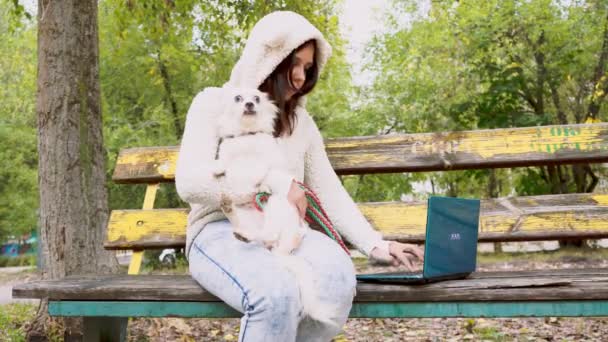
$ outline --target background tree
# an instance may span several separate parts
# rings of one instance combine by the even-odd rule
[[[35,230],[37,221],[36,210],[38,206],[35,100],[36,56],[36,33],[34,23],[19,13],[12,13],[15,9],[13,5],[0,0],[0,72],[0,98],[2,102],[0,106],[0,243],[11,237],[17,237]]]
[[[275,10],[291,10],[300,13],[316,25],[332,44],[334,55],[322,75],[322,80],[309,98],[308,108],[326,134],[334,136],[344,132],[340,127],[347,127],[352,95],[351,77],[345,55],[345,43],[340,34],[336,0],[295,1],[244,1],[238,2],[225,0],[205,1],[156,1],[152,2],[107,0],[100,3],[101,83],[104,108],[104,125],[109,164],[108,180],[118,153],[124,147],[179,145],[187,110],[194,95],[206,86],[220,86],[227,82],[252,27],[261,17]],[[136,208],[142,205],[145,187],[123,186],[109,183],[111,208]],[[176,194],[173,186],[161,186],[156,203],[156,207],[185,207]]]
[[[37,98],[40,208],[40,244],[43,260],[42,279],[55,279],[76,274],[101,274],[117,272],[117,262],[112,252],[105,251],[101,243],[104,239],[108,214],[107,191],[105,185],[105,155],[103,147],[98,55],[97,0],[82,0],[60,1],[40,0],[38,4],[38,83]],[[28,334],[29,339],[45,337],[44,328],[48,320],[46,302],[38,310],[37,317]],[[81,318],[65,319],[65,340],[77,339],[82,333]]]
[[[608,46],[608,5],[606,1],[499,0],[430,2],[423,6],[418,1],[393,1],[387,34],[380,35],[368,49],[372,60],[369,66],[377,75],[372,86],[359,90],[370,98],[358,113],[372,123],[366,132],[423,132],[578,123],[605,119],[608,112],[602,104],[605,99]],[[576,166],[444,172],[411,176],[411,180],[431,185],[434,192],[457,195],[495,196],[499,195],[582,192],[592,192],[598,182],[596,174],[602,167]]]

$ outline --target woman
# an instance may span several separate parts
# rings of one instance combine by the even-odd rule
[[[203,287],[243,314],[239,341],[327,341],[337,334],[346,321],[351,307],[356,285],[355,272],[351,259],[333,240],[316,231],[306,235],[295,254],[307,260],[318,274],[320,299],[340,308],[336,321],[341,323],[337,326],[328,326],[302,316],[298,290],[293,275],[281,266],[269,251],[260,246],[239,241],[233,235],[231,226],[221,211],[219,184],[212,176],[211,162],[215,157],[218,141],[213,129],[213,113],[218,105],[216,88],[207,88],[195,97],[188,113],[176,170],[176,186],[180,197],[192,206],[188,221],[186,250],[192,276]],[[383,240],[381,235],[370,226],[341,184],[328,161],[320,132],[305,108],[305,95],[313,89],[320,71],[331,54],[331,48],[318,30],[303,17],[293,12],[274,12],[261,19],[252,30],[242,55],[232,71],[228,86],[259,89],[268,93],[281,111],[275,126],[275,134],[289,158],[290,172],[297,178],[281,180],[292,184],[288,200],[296,206],[301,216],[305,214],[307,203],[304,193],[294,182],[302,181],[315,191],[341,235],[365,254],[375,260],[402,264],[411,269],[411,259],[422,259],[422,253],[417,246]]]

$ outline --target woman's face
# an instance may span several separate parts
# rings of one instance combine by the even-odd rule
[[[289,100],[304,84],[306,80],[306,71],[313,65],[315,50],[314,45],[312,42],[305,45],[299,50],[295,54],[295,59],[290,73],[291,83],[294,89],[288,89],[285,96],[286,96],[285,101]]]

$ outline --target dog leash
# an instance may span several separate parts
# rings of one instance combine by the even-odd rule
[[[308,187],[302,183],[295,181],[305,193],[309,205],[306,211],[305,219],[309,224],[316,223],[320,225],[328,236],[338,243],[345,252],[350,255],[349,251],[341,237],[334,228],[334,226],[329,217],[321,205],[320,201],[314,192]],[[270,194],[263,192],[256,194],[254,198],[253,203],[257,210],[262,211],[264,206],[267,201]]]

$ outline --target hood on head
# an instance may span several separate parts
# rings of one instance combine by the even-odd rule
[[[279,11],[268,14],[255,25],[250,34],[241,56],[232,71],[230,79],[227,85],[234,87],[248,88],[258,88],[267,77],[291,52],[308,40],[315,39],[317,47],[317,64],[320,72],[331,54],[331,47],[318,29],[302,16],[296,13],[287,11]]]

